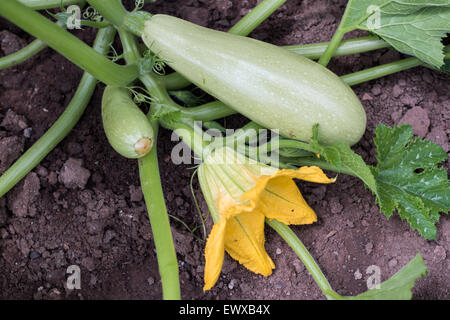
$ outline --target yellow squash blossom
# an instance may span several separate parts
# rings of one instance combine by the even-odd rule
[[[303,167],[297,170],[281,170],[252,160],[227,147],[222,147],[213,151],[201,165],[199,169],[199,179],[202,190],[215,223],[207,240],[205,251],[206,264],[204,278],[205,282],[204,291],[212,288],[219,277],[222,267],[225,250],[233,258],[253,272],[266,276],[270,275],[275,267],[273,262],[265,250],[264,223],[265,218],[277,220],[286,224],[310,224],[317,221],[315,213],[305,201],[293,180],[294,178],[317,183],[332,183],[335,179],[329,179],[319,167]]]

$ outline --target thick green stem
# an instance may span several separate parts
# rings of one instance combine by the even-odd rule
[[[55,8],[59,8],[61,5],[66,6],[76,4],[80,5],[85,3],[85,0],[17,0],[20,2],[24,5],[34,10],[48,9]]]
[[[325,296],[330,300],[338,299],[341,297],[335,292],[334,292],[325,276],[321,270],[317,263],[308,251],[304,245],[296,235],[289,227],[279,221],[266,219],[266,223],[274,229],[289,245],[294,251],[297,255],[302,261],[310,273]]]
[[[264,0],[260,3],[251,11],[229,30],[230,33],[245,36],[249,34],[264,21],[274,12],[288,0]]]
[[[324,53],[320,58],[318,62],[320,64],[326,67],[333,56],[335,52],[339,46],[345,33],[340,29],[338,29],[332,38]]]
[[[36,39],[26,46],[18,51],[7,56],[0,58],[0,70],[4,69],[9,68],[24,62],[43,50],[48,47],[42,40]],[[62,27],[64,23],[57,21],[57,25]]]
[[[139,74],[137,66],[121,66],[112,62],[73,35],[47,19],[38,13],[20,3],[15,0],[2,0],[0,3],[0,14],[30,34],[44,42],[48,45],[84,70],[88,72],[99,80],[109,85],[124,86],[136,79]]]
[[[342,17],[339,25],[328,46],[325,52],[320,58],[318,62],[320,64],[326,67],[333,56],[335,52],[339,46],[345,33],[349,31],[350,30],[344,30],[343,26],[344,20],[345,22],[349,13],[349,6],[347,6],[344,13]]]
[[[35,167],[39,164],[58,143],[65,138],[79,120],[90,100],[96,86],[97,80],[91,75],[85,72],[82,78],[79,86],[75,94],[67,108],[51,128],[0,177],[0,198],[13,187]],[[109,45],[114,38],[115,32],[114,28],[110,27],[99,31],[93,48],[101,54],[107,54],[110,48]]]
[[[0,70],[15,66],[19,64],[24,62],[29,59],[33,56],[40,52],[48,46],[42,41],[37,39],[33,41],[29,44],[20,50],[7,56],[0,58]]]
[[[149,154],[143,158],[138,160],[139,166],[141,186],[144,196],[151,225],[157,256],[159,271],[161,277],[163,296],[164,300],[178,300],[181,298],[180,293],[179,274],[177,258],[170,225],[169,217],[165,203],[159,170],[157,151],[157,138],[159,129],[159,125],[158,121],[152,121],[150,113],[149,120],[151,122],[154,132],[154,144],[152,149]],[[119,34],[121,39],[124,52],[124,56],[127,64],[136,64],[140,61],[139,47],[133,35],[123,29],[119,29]],[[150,74],[143,74],[140,78],[151,94],[157,99],[162,100],[168,97],[167,93],[158,82],[154,80]]]
[[[385,41],[376,36],[366,36],[364,37],[356,38],[342,41],[337,48],[333,55],[334,56],[342,56],[366,52],[380,49],[389,47],[389,44]],[[311,59],[319,59],[325,52],[330,43],[326,42],[324,43],[319,43],[302,45],[284,46],[283,48],[308,58]]]
[[[121,0],[87,0],[88,3],[93,7],[107,20],[118,28],[123,26],[124,19],[128,12],[124,8]]]
[[[412,68],[423,65],[422,61],[414,57],[409,58],[382,65],[367,69],[354,73],[346,75],[341,77],[346,83],[352,86],[366,82],[386,76],[392,74]]]
[[[157,143],[155,142],[153,148],[147,156],[138,160],[141,185],[147,207],[151,225],[157,256],[159,271],[161,277],[163,296],[164,300],[178,300],[181,298],[179,281],[179,274],[176,253],[173,241],[167,209],[165,204],[159,169],[157,153]],[[158,121],[152,123],[156,139],[158,132]]]
[[[203,121],[210,121],[220,119],[234,114],[237,112],[227,106],[223,103],[219,101],[215,101],[197,107],[187,108],[182,108],[181,111],[184,116],[192,118],[196,120]]]

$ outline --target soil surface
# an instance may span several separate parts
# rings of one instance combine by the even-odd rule
[[[140,188],[136,161],[124,159],[114,152],[108,144],[101,125],[100,102],[103,86],[99,85],[82,119],[69,136],[43,160],[41,164],[0,201],[0,299],[161,299],[161,291],[153,240],[146,209]],[[319,221],[313,225],[293,228],[318,262],[333,288],[343,295],[353,295],[366,291],[367,268],[372,265],[380,266],[382,281],[391,276],[420,252],[430,272],[428,276],[418,281],[414,291],[414,299],[450,299],[450,217],[443,215],[439,223],[436,241],[425,241],[395,214],[389,221],[379,210],[374,198],[358,179],[342,175],[335,184],[327,186],[299,182],[302,193],[318,215]],[[0,174],[4,171],[51,126],[68,104],[83,72],[51,49],[47,49],[24,64],[0,72]],[[172,223],[179,263],[183,299],[325,299],[302,263],[276,233],[266,227],[266,249],[277,265],[272,276],[265,278],[251,273],[227,256],[222,274],[213,290],[203,293],[204,245],[200,233],[191,233],[174,218]],[[421,67],[354,87],[368,114],[368,131],[354,149],[369,163],[375,163],[373,132],[379,122],[390,125],[406,122],[412,124],[416,134],[439,143],[448,153],[450,128],[450,84],[448,76]],[[329,41],[347,4],[345,0],[290,0],[249,36],[279,45]],[[145,5],[148,12],[174,15],[214,29],[226,30],[257,4],[256,0],[231,1],[225,0],[167,0]],[[173,164],[169,155],[176,142],[171,142],[169,131],[161,130],[158,148],[162,179],[169,213],[192,228],[201,222],[188,184],[193,171],[190,166]],[[400,54],[385,49],[333,60],[329,67],[340,75],[399,59]],[[0,57],[13,52],[32,40],[26,33],[0,18]],[[81,267],[81,290],[65,289],[67,267],[74,265]],[[192,185],[204,216],[208,211],[195,178]],[[92,29],[74,32],[80,38],[91,44],[95,35]],[[242,117],[227,118],[227,125],[236,126],[245,122]]]

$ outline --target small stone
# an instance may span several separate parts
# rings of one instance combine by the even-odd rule
[[[435,250],[434,248],[433,262],[439,263],[445,260],[446,258],[446,251],[444,247],[440,246],[436,246]]]
[[[365,247],[366,254],[368,255],[372,252],[373,248],[374,247],[372,242],[370,242],[366,244]]]
[[[25,129],[29,126],[28,125],[25,117],[17,114],[11,109],[8,109],[4,118],[1,123],[1,126],[8,130],[8,131],[12,132],[16,134]]]
[[[30,259],[33,260],[38,258],[41,257],[40,253],[36,251],[30,251],[29,256]]]
[[[64,184],[68,188],[73,189],[77,188],[84,189],[90,176],[90,171],[82,167],[82,159],[69,158],[64,164],[61,170],[59,177],[59,181]]]
[[[362,274],[359,269],[357,269],[354,274],[354,276],[355,280],[359,280],[362,279]]]
[[[59,299],[61,294],[61,290],[60,292],[57,288],[54,288],[50,290],[49,294],[48,294],[50,298],[55,299]]]
[[[329,203],[331,208],[330,210],[332,214],[337,214],[341,212],[343,208],[343,205],[340,203],[338,198],[334,197],[330,199]]]
[[[282,250],[279,248],[276,249],[276,254],[279,255],[283,254],[282,253]]]
[[[235,279],[233,279],[229,282],[228,287],[231,291],[232,290],[237,282],[239,282]]]
[[[95,267],[95,265],[94,260],[90,257],[86,257],[82,259],[81,264],[84,267],[89,271],[93,271]]]
[[[110,241],[116,237],[116,233],[112,230],[107,230],[104,235],[103,239],[103,243],[107,243],[106,244],[110,242]]]
[[[419,103],[420,99],[416,96],[412,96],[408,94],[404,94],[400,99],[400,100],[403,105],[410,106],[415,106]]]
[[[91,277],[89,283],[90,286],[95,286],[97,283],[98,279],[95,275],[91,275]]]
[[[6,30],[0,32],[0,48],[3,52],[5,56],[9,55],[18,51],[26,45],[26,42],[22,39],[13,33],[10,32]]]
[[[393,97],[397,98],[401,96],[403,93],[404,89],[398,85],[396,85],[398,84],[394,85],[393,90],[393,94],[392,92]]]
[[[380,85],[378,84],[376,84],[373,86],[371,91],[374,96],[377,96],[381,94],[382,93],[382,89]]]
[[[153,277],[149,277],[147,280],[148,283],[151,287],[155,282],[155,281]]]
[[[26,128],[25,130],[24,128],[24,132],[23,134],[25,138],[31,138],[33,131],[33,129],[31,128]]]
[[[36,172],[40,177],[44,177],[48,176],[48,171],[45,167],[41,166],[39,166],[36,168]]]
[[[399,110],[392,112],[391,116],[392,120],[396,123],[398,123],[402,116],[402,112],[401,107]]]
[[[373,100],[373,97],[368,93],[364,93],[363,97],[362,98],[363,101],[369,101]]]
[[[295,259],[292,263],[296,273],[299,274],[301,274],[305,268],[304,264],[300,261],[297,259]]]
[[[56,172],[50,172],[50,174],[48,176],[47,180],[50,185],[55,185],[58,181],[58,176]]]
[[[326,236],[326,239],[328,239],[334,236],[337,232],[336,230],[334,230],[330,231]]]
[[[398,262],[397,259],[394,258],[392,259],[388,262],[388,264],[390,268],[395,268],[393,267],[397,266]]]
[[[98,234],[102,232],[103,226],[99,221],[91,221],[86,224],[87,232],[92,235],[94,235]]]

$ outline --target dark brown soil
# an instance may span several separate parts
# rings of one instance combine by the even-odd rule
[[[100,115],[100,101],[102,90],[100,84],[86,112],[71,134],[20,184],[0,200],[0,299],[161,299],[161,291],[153,240],[145,206],[140,189],[136,162],[122,158],[109,147],[102,129]],[[450,299],[450,218],[442,215],[436,241],[426,241],[396,216],[388,220],[379,211],[372,196],[356,178],[340,176],[338,182],[329,186],[300,183],[301,191],[320,217],[317,224],[293,228],[319,263],[334,289],[345,295],[354,295],[366,290],[367,266],[380,266],[383,280],[394,274],[420,251],[431,273],[418,282],[413,294],[416,299]],[[81,76],[82,71],[50,49],[46,49],[25,64],[0,72],[0,174],[47,130],[69,103]],[[267,278],[253,274],[227,257],[221,277],[213,290],[203,294],[203,244],[180,223],[173,219],[172,224],[179,261],[183,299],[320,299],[324,298],[307,270],[281,238],[267,228],[267,249],[277,266],[273,275]],[[368,114],[368,131],[355,149],[368,163],[374,163],[375,155],[372,132],[379,122],[389,125],[407,122],[412,124],[416,133],[440,144],[449,152],[448,138],[450,131],[450,86],[448,77],[421,67],[354,87]],[[252,37],[279,45],[319,42],[329,40],[343,12],[346,0],[290,0],[253,33]],[[146,5],[149,12],[175,15],[212,28],[226,30],[256,4],[255,0],[232,1],[224,0],[169,0]],[[192,170],[189,166],[173,165],[169,156],[174,143],[170,141],[170,132],[163,129],[160,133],[159,153],[162,179],[169,213],[192,227],[200,223],[189,186]],[[386,50],[336,59],[329,65],[337,74],[344,74],[398,59],[400,54]],[[32,38],[0,18],[0,55],[7,54],[29,42]],[[64,288],[69,265],[79,265],[81,269],[81,290],[70,291]],[[194,189],[204,215],[207,210],[195,178]],[[75,33],[90,44],[94,36],[93,30]],[[242,122],[242,118],[234,117],[226,121],[231,125]]]

